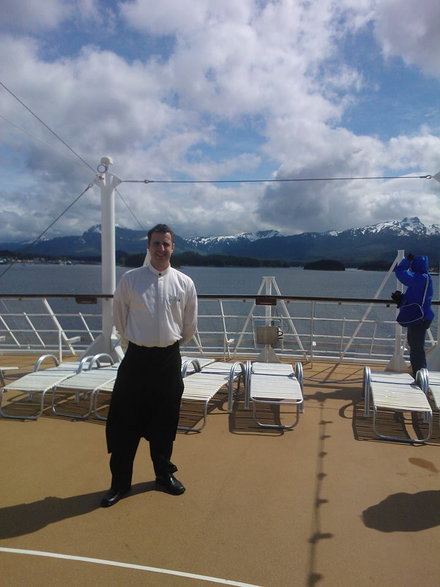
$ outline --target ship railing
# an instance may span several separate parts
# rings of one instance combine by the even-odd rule
[[[198,331],[191,342],[183,347],[183,353],[198,356],[207,355],[227,360],[258,357],[268,350],[281,360],[301,361],[326,360],[388,363],[396,354],[407,359],[406,332],[395,321],[396,307],[390,300],[326,297],[231,295],[199,295]],[[0,295],[0,354],[49,352],[74,356],[83,354],[102,331],[102,299],[111,297],[100,295],[17,295]],[[427,343],[428,348],[436,347],[438,327],[434,323],[428,332]],[[270,343],[261,342],[261,331],[268,327],[276,335]]]
[[[101,332],[102,327],[100,309],[100,300],[109,296],[95,295],[75,295],[69,294],[55,295],[16,294],[18,295],[0,295],[0,354],[15,354],[26,353],[30,354],[47,353],[57,353],[61,361],[63,355],[76,356],[82,354]],[[91,304],[92,311],[86,313],[82,311],[84,303]]]
[[[275,327],[279,334],[270,346],[278,358],[289,360],[317,360],[321,359],[387,363],[398,355],[402,359],[407,358],[406,333],[395,321],[397,307],[389,300],[362,298],[309,297],[279,295],[273,296],[207,296],[199,296],[199,315],[197,336],[186,352],[200,353],[231,359],[260,356],[267,345],[258,343],[258,329],[263,325]],[[432,349],[437,343],[437,325],[433,324],[428,332],[427,347]],[[242,309],[236,309],[241,303]]]

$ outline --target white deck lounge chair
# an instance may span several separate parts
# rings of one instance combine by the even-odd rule
[[[413,443],[424,443],[430,438],[432,431],[432,411],[426,395],[419,385],[415,384],[409,373],[377,372],[372,372],[367,365],[364,370],[363,392],[365,399],[364,415],[368,418],[371,406],[373,410],[373,430],[377,437],[382,439]],[[428,424],[428,430],[424,438],[412,438],[408,436],[396,436],[379,433],[377,423],[377,415],[379,410],[399,412],[421,413]]]
[[[107,384],[114,383],[117,375],[117,369],[120,364],[115,364],[109,355],[104,353],[94,356],[87,369],[81,371],[68,378],[61,381],[52,388],[52,410],[55,415],[78,419],[87,419],[93,411],[95,399],[94,394],[96,390]],[[84,412],[79,413],[77,407],[81,399],[83,400],[89,398],[88,409]],[[69,399],[73,399],[73,404],[76,408],[75,411],[66,411],[65,407],[69,405]],[[61,395],[64,399],[63,403],[58,402]],[[102,364],[104,359],[106,362],[105,366]]]
[[[196,431],[200,432],[206,423],[209,403],[221,388],[227,384],[228,398],[228,412],[232,410],[233,397],[234,393],[234,382],[239,387],[241,382],[245,383],[245,368],[244,364],[239,362],[233,363],[219,362],[215,361],[208,364],[200,370],[197,370],[197,365],[195,365],[195,372],[185,377],[184,378],[184,390],[182,398],[182,402],[186,401],[201,402],[203,405],[203,417],[201,426],[195,428],[193,427],[179,426],[180,430]]]
[[[245,408],[249,408],[249,403],[252,402],[252,407],[253,419],[257,425],[264,428],[285,429],[292,429],[297,423],[299,419],[299,414],[303,412],[304,397],[303,396],[303,371],[301,363],[297,363],[294,370],[292,364],[280,363],[267,363],[257,362],[251,363],[249,360],[246,365],[247,379],[245,404]],[[257,415],[257,406],[260,404],[277,405],[292,405],[296,406],[296,418],[294,422],[288,425],[280,424],[269,424],[261,422]]]
[[[59,364],[55,355],[43,355],[35,362],[34,371],[23,376],[3,387],[0,393],[0,415],[5,418],[18,419],[37,419],[44,410],[45,397],[48,392],[52,391],[53,387],[85,368],[89,365],[93,357],[85,357],[81,362],[68,362]],[[19,415],[4,411],[1,407],[4,393],[9,391],[13,391],[24,394],[23,398],[28,406],[37,405],[37,412],[30,414],[23,414]],[[51,360],[56,365],[53,367],[42,369],[42,365],[47,360]],[[35,396],[38,396],[38,402],[33,401]]]

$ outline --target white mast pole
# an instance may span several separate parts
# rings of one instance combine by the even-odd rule
[[[100,164],[106,169],[102,175],[101,196],[101,280],[102,294],[107,295],[113,295],[116,285],[115,233],[115,197],[114,190],[121,182],[118,178],[108,172],[108,168],[112,161],[109,157],[103,157]],[[112,331],[112,298],[103,298],[102,319],[102,334],[105,340],[110,340]]]
[[[102,157],[98,170],[98,174],[94,182],[101,190],[101,293],[110,297],[102,299],[102,331],[100,335],[88,348],[84,355],[94,355],[100,353],[107,353],[117,358],[112,340],[113,323],[112,310],[113,303],[112,298],[116,285],[115,232],[115,196],[114,191],[121,182],[119,178],[109,172],[108,168],[113,162],[110,157]]]

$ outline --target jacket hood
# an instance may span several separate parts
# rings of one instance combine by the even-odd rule
[[[428,257],[426,256],[416,256],[412,262],[411,264],[411,268],[413,272],[420,273],[428,273],[429,268]]]

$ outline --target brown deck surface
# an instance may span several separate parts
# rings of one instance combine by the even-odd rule
[[[0,419],[0,462],[2,473],[0,496],[0,556],[1,584],[7,586],[150,586],[183,587],[219,584],[282,587],[324,585],[438,586],[440,566],[440,437],[438,413],[435,417],[433,437],[429,444],[418,446],[376,440],[371,431],[371,421],[362,417],[361,401],[362,365],[305,364],[305,411],[294,430],[283,432],[258,430],[240,402],[232,415],[226,413],[222,395],[213,405],[205,427],[200,434],[178,434],[173,458],[179,467],[178,476],[188,489],[179,498],[154,490],[153,475],[146,443],[141,445],[135,464],[133,493],[111,508],[100,509],[99,500],[110,484],[103,422],[73,421],[46,413],[36,421]],[[2,357],[0,365],[22,365],[18,374],[34,363],[35,357]],[[398,428],[404,425],[390,413],[383,418],[384,427]],[[279,415],[269,409],[263,416],[275,420]],[[184,409],[183,418],[190,421],[194,414]]]

